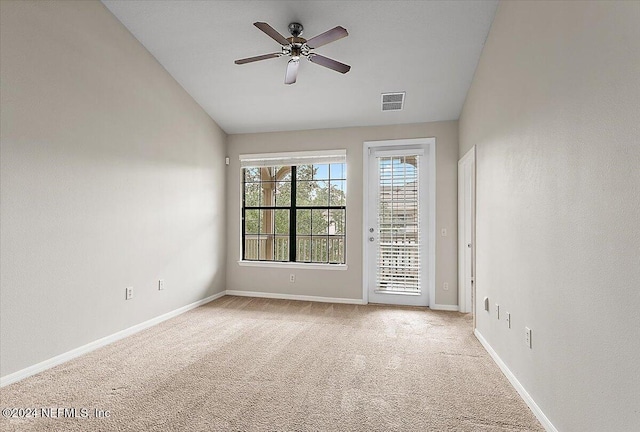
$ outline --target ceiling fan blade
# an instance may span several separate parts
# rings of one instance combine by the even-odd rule
[[[298,71],[299,64],[299,60],[291,59],[288,63],[285,75],[285,84],[292,84],[296,82]]]
[[[348,72],[351,68],[351,66],[342,63],[326,57],[317,54],[313,54],[308,56],[309,61],[320,65],[341,73],[344,74]]]
[[[288,40],[282,35],[268,24],[264,22],[255,22],[254,25],[281,45],[286,46],[290,44]]]
[[[334,28],[312,38],[306,41],[307,47],[314,49],[347,36],[349,35],[346,29],[340,26]]]
[[[272,53],[270,54],[266,54],[258,56],[247,58],[236,60],[235,60],[234,64],[244,64],[257,61],[280,57],[283,54],[279,53]]]

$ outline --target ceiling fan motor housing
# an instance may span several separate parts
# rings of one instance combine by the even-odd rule
[[[283,47],[283,54],[289,56],[293,57],[294,61],[298,59],[302,56],[308,56],[310,50],[306,45],[306,39],[299,37],[303,32],[303,25],[297,22],[293,22],[288,25],[289,32],[292,36],[286,39],[289,41],[290,45],[286,47]]]

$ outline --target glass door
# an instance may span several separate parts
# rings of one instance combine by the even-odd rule
[[[375,303],[414,305],[428,305],[427,274],[427,258],[426,237],[428,230],[426,208],[428,190],[425,184],[425,158],[423,150],[419,148],[411,149],[404,148],[395,150],[372,150],[369,159],[369,226],[367,230],[368,261],[369,301]]]

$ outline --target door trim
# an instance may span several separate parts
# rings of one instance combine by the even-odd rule
[[[432,308],[436,307],[435,296],[436,277],[435,273],[436,265],[436,151],[436,137],[427,138],[405,139],[374,141],[364,141],[363,146],[363,157],[362,161],[363,171],[363,215],[361,231],[362,238],[363,258],[362,264],[363,280],[362,286],[363,292],[363,304],[367,304],[369,300],[368,290],[369,274],[368,269],[369,253],[367,229],[369,218],[369,197],[371,190],[369,183],[369,158],[371,149],[387,147],[391,150],[394,146],[424,145],[428,152],[428,194],[429,198],[428,207],[428,242],[427,249],[429,256],[428,276],[427,280],[428,306]]]
[[[466,313],[472,312],[475,318],[475,297],[474,293],[475,289],[475,281],[468,285],[466,284],[464,262],[465,264],[465,253],[468,247],[465,243],[465,217],[470,217],[471,227],[471,267],[470,271],[472,280],[475,279],[475,174],[475,145],[458,161],[458,304],[461,312]],[[470,192],[471,196],[471,200],[470,215],[465,214],[465,183],[463,167],[470,165],[471,171],[471,188]]]

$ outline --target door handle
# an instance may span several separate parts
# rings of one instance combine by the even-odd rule
[[[467,246],[469,247],[467,248],[469,248],[473,247],[472,246],[471,242],[470,244],[469,242]]]
[[[371,237],[369,237],[369,241],[372,242],[375,240],[373,236]]]

